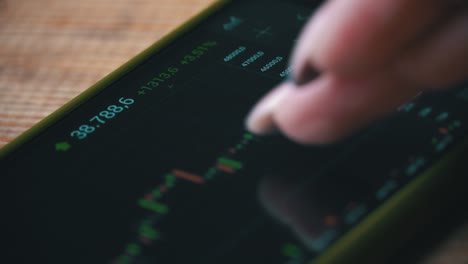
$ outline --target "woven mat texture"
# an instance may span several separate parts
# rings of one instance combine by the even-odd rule
[[[0,147],[4,145],[132,57],[204,7],[213,0],[82,0],[78,1],[56,0],[0,0]],[[456,228],[446,241],[439,243],[435,250],[418,263],[431,264],[468,264],[468,226]]]

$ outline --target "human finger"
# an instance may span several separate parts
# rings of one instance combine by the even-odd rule
[[[377,74],[358,78],[340,77],[332,75],[323,75],[316,80],[298,88],[294,83],[289,82],[281,85],[254,108],[247,121],[247,127],[253,132],[263,134],[278,129],[296,142],[308,144],[322,144],[336,141],[354,132],[366,124],[394,110],[404,102],[408,101],[418,94],[420,90],[406,83],[389,71]],[[257,122],[257,120],[266,120],[269,122]]]
[[[468,77],[468,10],[464,11],[447,22],[423,42],[411,48],[396,64],[395,69],[408,80],[420,86],[431,88],[448,87],[452,84],[462,80]]]
[[[410,43],[416,41],[451,11],[450,1],[400,0],[361,0],[357,1],[345,0],[333,0],[326,3],[311,19],[301,35],[300,40],[292,58],[292,64],[294,77],[300,84],[305,82],[309,79],[308,72],[312,66],[320,71],[330,71],[340,73],[357,73],[377,69],[389,63]]]

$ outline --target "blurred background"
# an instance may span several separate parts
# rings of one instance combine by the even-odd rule
[[[56,0],[0,0],[0,148],[4,145],[119,66],[131,58],[209,4],[212,0],[82,0],[78,1]],[[404,256],[398,258],[397,263],[402,262],[428,264],[468,264],[468,226],[455,223],[452,228],[434,234],[434,239],[421,247],[423,252],[406,260]],[[413,252],[411,247],[420,248],[413,244],[407,252]]]
[[[0,147],[4,145],[65,103],[128,60],[205,7],[214,0],[82,0],[78,1],[56,0],[0,0]]]

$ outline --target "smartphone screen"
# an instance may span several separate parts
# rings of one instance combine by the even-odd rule
[[[312,1],[257,1],[233,1],[225,6],[121,76],[84,103],[13,151],[0,162],[1,174],[12,181],[13,221],[15,263],[296,263],[307,263],[321,254],[369,215],[466,139],[468,116],[468,85],[461,85],[445,92],[424,94],[395,110],[395,114],[366,128],[342,142],[328,146],[299,146],[278,135],[258,137],[244,130],[244,119],[251,108],[263,95],[289,75],[288,57],[302,27],[318,5]]]

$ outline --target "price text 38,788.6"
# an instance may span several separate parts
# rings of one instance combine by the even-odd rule
[[[115,118],[121,113],[130,108],[131,105],[134,104],[135,100],[130,98],[123,98],[123,97],[118,100],[118,103],[109,106],[104,110],[89,119],[89,123],[80,125],[77,129],[71,132],[70,135],[73,138],[81,140],[85,139],[91,134],[97,131],[101,127],[107,124],[110,120]]]

